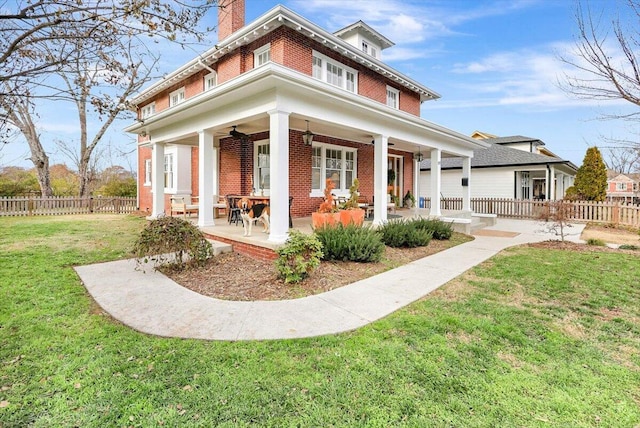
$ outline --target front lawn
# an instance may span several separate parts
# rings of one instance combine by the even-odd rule
[[[640,257],[636,254],[567,251],[522,247],[505,251],[417,303],[367,327],[351,333],[313,339],[231,343],[159,338],[138,333],[113,321],[92,302],[71,266],[125,257],[144,221],[133,217],[96,215],[46,218],[0,218],[0,427],[105,426],[415,426],[531,426],[612,427],[635,426],[640,422]]]

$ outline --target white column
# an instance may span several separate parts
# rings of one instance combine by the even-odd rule
[[[556,175],[557,191],[556,195],[556,199],[563,199],[564,197],[565,184],[564,181],[564,174],[562,173],[557,173]]]
[[[216,195],[221,196],[219,193],[219,138],[214,138],[213,145],[213,157],[212,162],[213,176],[212,180],[213,194]],[[212,202],[216,203],[219,202],[215,200]]]
[[[269,241],[279,243],[285,242],[288,237],[289,195],[289,117],[290,113],[277,110],[273,110],[268,112],[270,116],[270,204],[271,208],[270,229]]]
[[[382,135],[378,135],[374,137],[374,215],[373,224],[379,225],[387,222],[387,191],[388,169],[387,165],[388,147],[388,136]]]
[[[431,172],[430,176],[431,180],[431,203],[430,216],[441,216],[441,211],[440,207],[441,203],[441,149],[431,149]]]
[[[419,197],[420,193],[419,192],[420,170],[420,162],[416,160],[414,162],[414,172],[413,189],[413,193],[416,201],[414,207],[414,213],[418,213],[419,203]]]
[[[160,214],[165,213],[164,190],[164,167],[165,147],[165,143],[152,143],[152,212],[151,217],[155,218]]]
[[[463,158],[462,173],[462,179],[465,180],[466,178],[466,186],[462,186],[462,210],[466,212],[472,212],[471,205],[471,159],[472,158],[468,157]]]
[[[213,188],[214,162],[213,133],[207,130],[198,131],[199,142],[198,161],[199,177],[198,175],[199,200],[198,227],[214,226],[213,211],[213,196],[214,192]]]

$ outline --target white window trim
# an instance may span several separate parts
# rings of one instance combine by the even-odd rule
[[[358,177],[357,172],[357,149],[349,147],[342,146],[324,143],[314,142],[312,147],[321,147],[320,187],[320,189],[311,189],[310,197],[323,197],[326,184],[326,150],[339,150],[343,152],[342,158],[343,164],[341,171],[341,183],[346,186],[346,159],[345,152],[353,152],[353,160],[354,164],[353,169],[353,178]],[[339,189],[334,189],[332,193],[337,196],[349,196],[349,187]]]
[[[144,163],[144,168],[145,180],[143,184],[145,186],[151,186],[152,182],[152,160],[150,159],[146,159]]]
[[[626,182],[616,182],[616,191],[627,191],[627,186]]]
[[[270,43],[267,44],[255,50],[254,51],[254,68],[261,66],[271,61],[270,52]],[[262,64],[258,64],[259,57],[266,52],[268,52],[269,56],[269,58],[266,62]]]
[[[320,80],[331,85],[331,86],[338,87],[347,91],[357,94],[358,92],[358,71],[345,65],[322,54],[314,50],[312,55],[322,60],[321,75]],[[327,64],[331,64],[343,70],[343,79],[342,86],[332,85],[334,84],[329,83],[327,75]],[[354,91],[347,90],[347,72],[354,75]]]
[[[400,90],[397,89],[393,87],[387,85],[386,90],[386,105],[391,108],[395,109],[399,109],[400,94]],[[389,103],[390,99],[389,97],[389,93],[394,93],[395,95],[395,105],[390,105]]]
[[[266,196],[270,196],[270,189],[262,189],[261,184],[259,179],[258,158],[258,146],[265,145],[270,145],[270,139],[264,139],[266,140],[254,141],[254,151],[253,174],[252,178],[253,182],[253,189],[258,193],[264,194]]]
[[[154,115],[155,113],[155,101],[151,103],[146,105],[141,108],[141,119],[145,119],[150,117]]]
[[[185,91],[185,87],[182,87],[174,91],[169,94],[169,106],[172,107],[177,105],[185,101],[186,97]],[[173,100],[174,96],[178,96],[180,98],[178,101],[174,102]]]
[[[167,193],[174,194],[176,191],[177,178],[176,174],[177,164],[176,166],[177,158],[177,153],[172,150],[166,150],[165,153],[165,158],[163,161],[163,186],[166,181],[165,177],[167,173],[165,167],[167,157],[171,156],[172,176],[172,187],[164,187],[164,192]]]
[[[204,90],[207,91],[212,89],[216,87],[217,85],[217,74],[216,72],[212,72],[204,76]],[[213,80],[213,85],[210,86],[208,85],[210,80]]]

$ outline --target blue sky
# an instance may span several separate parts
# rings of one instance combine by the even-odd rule
[[[593,145],[606,146],[600,136],[637,139],[629,125],[618,121],[601,121],[598,116],[631,111],[631,105],[623,102],[599,102],[571,98],[557,86],[564,73],[575,75],[576,71],[560,61],[557,56],[569,56],[574,47],[574,36],[577,30],[574,16],[576,4],[573,0],[402,0],[282,0],[282,4],[326,29],[333,32],[361,19],[393,41],[396,45],[383,52],[383,60],[399,71],[426,85],[441,95],[442,99],[423,103],[422,111],[423,118],[467,135],[479,130],[500,136],[522,135],[543,140],[549,149],[579,166],[588,147]],[[52,163],[66,160],[51,142],[55,139],[77,139],[75,113],[72,106],[56,105],[42,110],[39,123],[43,138],[52,154]],[[121,158],[116,147],[134,149],[133,139],[120,131],[130,120],[117,122],[107,139],[113,146],[111,162],[135,168],[135,157]],[[0,151],[0,165],[20,165],[30,167],[26,145],[16,140]],[[160,74],[169,72],[195,56],[194,51],[175,48],[162,50]],[[277,1],[259,0],[246,0],[248,23],[276,5]],[[617,2],[610,0],[590,0],[591,7],[607,15],[615,13]],[[207,24],[215,25],[217,17],[213,13]],[[213,34],[211,44],[217,39]]]

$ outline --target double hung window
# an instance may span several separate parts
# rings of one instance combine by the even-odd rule
[[[319,143],[314,143],[312,155],[312,196],[321,195],[325,187],[327,178],[333,182],[336,194],[343,194],[347,193],[356,175],[356,157],[357,153],[356,149]]]
[[[351,92],[357,93],[357,71],[345,65],[315,51],[313,53],[312,74],[314,78],[318,79]]]
[[[170,107],[172,107],[181,103],[185,100],[185,88],[183,87],[171,93],[170,94],[170,100],[169,98]]]

